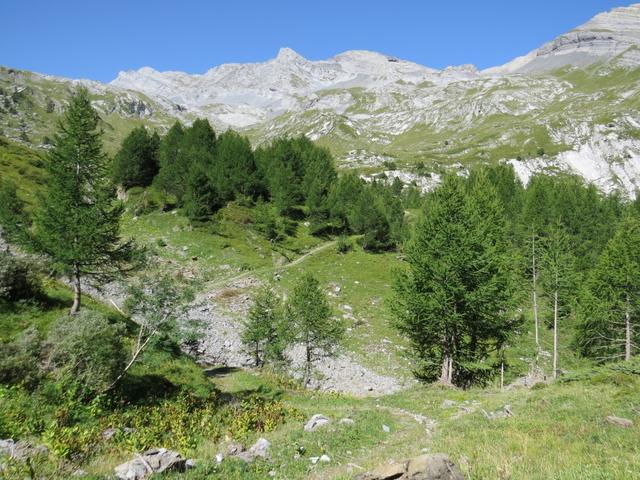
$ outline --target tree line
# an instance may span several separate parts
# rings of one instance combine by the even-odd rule
[[[406,235],[404,211],[409,202],[416,203],[417,188],[408,189],[411,195],[399,195],[403,190],[402,183],[387,186],[384,182],[367,183],[354,173],[338,176],[330,152],[316,145],[304,136],[274,139],[270,144],[253,149],[247,138],[229,129],[217,136],[207,120],[197,119],[187,128],[177,121],[162,138],[140,127],[132,131],[124,140],[112,163],[112,181],[126,188],[152,186],[163,193],[168,204],[175,203],[194,224],[211,222],[216,212],[232,201],[247,202],[256,207],[254,217],[256,227],[271,240],[279,240],[291,232],[291,223],[301,219],[309,221],[314,235],[354,234],[362,236],[361,241],[364,248],[373,251],[387,250],[400,245]]]
[[[509,165],[474,168],[467,178],[448,174],[440,186],[426,196],[421,217],[405,247],[405,267],[395,280],[392,305],[396,327],[411,340],[416,374],[425,379],[465,386],[486,381],[495,375],[504,359],[504,352],[524,323],[521,307],[532,310],[538,354],[541,349],[539,330],[546,327],[553,331],[552,374],[554,378],[561,372],[559,344],[595,361],[628,360],[637,352],[640,336],[640,202],[626,200],[616,193],[605,195],[573,175],[535,175],[525,189]],[[559,338],[560,331],[573,332],[570,338]]]

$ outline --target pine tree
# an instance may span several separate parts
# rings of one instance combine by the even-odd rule
[[[331,317],[331,309],[328,303],[326,296],[320,287],[318,280],[309,274],[305,274],[294,288],[292,296],[287,303],[285,312],[286,320],[290,326],[293,339],[304,346],[305,352],[304,385],[308,385],[311,380],[313,365],[318,359],[324,356],[330,356],[334,354],[344,335],[345,329],[344,324],[339,320]]]
[[[640,220],[634,214],[628,214],[620,223],[613,238],[607,244],[581,295],[579,306],[579,321],[577,329],[577,343],[582,353],[601,361],[619,359],[630,360],[640,342],[640,254]]]
[[[136,186],[147,186],[151,184],[159,169],[158,158],[159,139],[157,135],[149,135],[146,129],[141,126],[133,130],[123,141],[120,149],[116,155],[113,162],[113,180],[115,184],[120,184],[126,189]]]
[[[124,208],[115,202],[115,191],[106,179],[106,159],[102,150],[101,133],[98,128],[99,117],[91,106],[87,89],[78,89],[71,99],[70,104],[61,122],[45,166],[48,177],[40,198],[35,217],[34,245],[37,250],[49,256],[73,281],[74,299],[70,314],[75,314],[81,306],[81,281],[83,277],[95,278],[101,281],[109,280],[134,268],[138,252],[131,241],[123,241],[120,236],[120,219]]]
[[[286,345],[285,335],[286,331],[283,322],[283,312],[280,300],[271,287],[264,287],[257,292],[250,310],[241,335],[241,340],[249,352],[253,356],[256,367],[262,367],[265,363],[282,361],[284,349]]]
[[[543,241],[540,268],[541,277],[540,278],[544,294],[552,306],[553,318],[552,324],[553,334],[553,379],[557,378],[558,372],[558,341],[559,321],[567,318],[575,296],[576,286],[575,261],[571,252],[569,238],[562,224],[558,221],[550,230],[549,234]]]
[[[445,176],[442,185],[428,196],[422,218],[406,250],[407,270],[399,274],[394,285],[395,295],[392,306],[397,328],[409,338],[414,353],[419,362],[416,374],[427,380],[439,380],[446,384],[467,385],[478,380],[484,380],[492,373],[490,366],[483,363],[490,352],[499,350],[506,343],[516,324],[510,315],[512,276],[510,272],[510,257],[505,238],[505,223],[496,193],[484,176],[480,176],[474,183],[469,194],[465,192],[464,181],[454,175]]]

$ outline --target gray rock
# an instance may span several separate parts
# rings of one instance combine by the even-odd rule
[[[259,438],[255,443],[248,451],[255,457],[268,458],[269,456],[269,451],[271,444],[269,441],[263,438]]]
[[[245,447],[241,444],[237,442],[230,442],[227,447],[226,452],[228,456],[233,456],[245,451]]]
[[[338,423],[341,425],[351,426],[355,425],[355,421],[350,418],[342,418]]]
[[[621,417],[611,415],[606,417],[606,422],[612,425],[613,425],[624,428],[628,428],[633,427],[633,421],[629,419]]]
[[[102,439],[106,441],[108,441],[114,438],[118,432],[118,429],[114,428],[108,428],[102,432]]]
[[[452,400],[446,399],[442,402],[441,407],[442,408],[449,408],[453,407],[457,405],[457,402],[456,402]]]
[[[381,466],[370,472],[359,474],[353,480],[463,480],[465,479],[458,467],[445,454],[433,454],[431,455],[424,455],[399,463],[394,463]]]
[[[390,427],[386,425],[384,425],[383,424],[382,429],[385,433],[389,433],[390,431]]]
[[[330,423],[330,419],[324,415],[318,414],[314,414],[311,418],[304,426],[304,431],[310,432],[327,425]]]
[[[328,455],[324,454],[319,458],[320,463],[321,462],[324,463],[328,463],[332,460],[331,459]]]
[[[15,460],[23,461],[27,459],[42,455],[47,455],[48,451],[47,447],[43,445],[32,445],[30,442],[22,440],[16,442],[11,439],[6,439],[4,440],[0,440],[0,455],[5,455]]]
[[[406,477],[409,480],[464,480],[464,477],[458,467],[451,461],[447,455],[439,453],[437,454],[428,454],[417,457],[409,461],[407,468]]]
[[[122,480],[142,480],[156,473],[160,473],[168,471],[184,471],[186,468],[186,460],[177,452],[162,448],[158,449],[152,449],[137,455],[137,458],[118,466],[114,469],[116,477]]]

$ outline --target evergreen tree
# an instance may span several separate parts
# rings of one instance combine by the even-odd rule
[[[28,238],[29,218],[25,211],[25,205],[18,195],[16,184],[10,180],[0,180],[0,233],[8,243],[25,243]]]
[[[251,145],[248,139],[231,130],[228,130],[218,137],[216,144],[216,152],[212,177],[217,189],[224,200],[229,201],[240,195],[255,197],[259,191],[257,176],[257,167]]]
[[[68,108],[61,122],[45,166],[48,175],[35,216],[35,248],[50,257],[73,280],[74,298],[71,314],[75,314],[81,306],[81,278],[92,277],[102,281],[108,280],[134,268],[137,250],[131,241],[121,241],[119,223],[123,210],[122,205],[115,203],[115,191],[106,179],[106,169],[105,156],[102,150],[101,133],[98,129],[99,117],[91,106],[88,90],[80,88],[72,97]]]
[[[159,169],[158,160],[159,137],[156,135],[149,135],[146,129],[141,126],[133,130],[123,141],[120,149],[114,158],[113,167],[113,179],[115,184],[120,184],[127,189],[136,186],[147,186],[151,184]]]
[[[240,338],[248,351],[254,357],[255,367],[262,367],[265,363],[282,361],[284,349],[286,345],[285,337],[286,331],[283,322],[283,312],[280,300],[271,287],[264,287],[258,291],[251,307]]]
[[[551,229],[549,235],[543,240],[540,267],[540,279],[545,296],[552,306],[553,352],[553,378],[557,378],[558,372],[558,341],[559,321],[566,319],[569,315],[571,306],[575,297],[576,288],[575,263],[570,247],[569,238],[559,220]]]
[[[199,164],[193,164],[187,182],[185,197],[183,202],[185,214],[189,220],[196,223],[208,221],[215,212],[224,205],[223,200],[206,170],[205,167]]]
[[[491,374],[491,367],[483,362],[491,351],[498,351],[505,343],[516,325],[510,315],[512,283],[509,252],[505,240],[505,223],[497,195],[485,176],[480,176],[474,183],[469,194],[465,193],[464,181],[453,174],[445,177],[440,187],[430,194],[425,204],[423,215],[406,250],[407,270],[398,275],[394,286],[395,296],[392,305],[397,328],[409,338],[413,352],[420,363],[415,373],[427,380],[438,379],[445,384],[467,385],[476,380],[483,380]]]
[[[629,361],[640,343],[640,258],[640,220],[634,215],[628,214],[620,223],[613,238],[607,244],[581,295],[579,307],[579,321],[577,329],[577,342],[582,354],[604,361],[622,358]]]
[[[169,194],[177,195],[178,188],[175,183],[176,173],[181,167],[179,159],[182,153],[184,133],[184,129],[181,123],[177,121],[163,138],[160,143],[158,151],[159,161],[159,172],[156,177],[155,182],[160,189]]]
[[[305,354],[304,384],[308,385],[311,380],[311,376],[313,365],[320,357],[333,355],[344,335],[345,327],[341,321],[331,317],[331,309],[328,303],[326,296],[320,287],[318,280],[309,274],[305,274],[294,288],[292,296],[286,305],[286,318],[293,334],[293,339],[304,346]]]

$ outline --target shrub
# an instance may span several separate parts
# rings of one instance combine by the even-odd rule
[[[35,328],[31,327],[20,333],[14,341],[7,343],[0,343],[0,383],[11,384],[22,384],[28,387],[34,387],[38,382],[41,375],[40,364],[40,357],[42,342],[39,332]]]
[[[101,314],[89,311],[84,311],[75,316],[63,316],[55,322],[50,331],[45,346],[46,352],[46,365],[57,380],[75,387],[79,395],[83,397],[103,391],[111,384],[124,367],[127,354],[122,343],[123,329],[121,325],[113,325]]]
[[[336,249],[337,253],[343,254],[348,252],[352,249],[352,245],[350,239],[346,236],[343,235],[339,237],[336,245]]]
[[[0,302],[12,302],[29,299],[36,299],[41,295],[42,291],[38,277],[33,272],[33,266],[24,260],[14,256],[7,252],[0,252]]]

